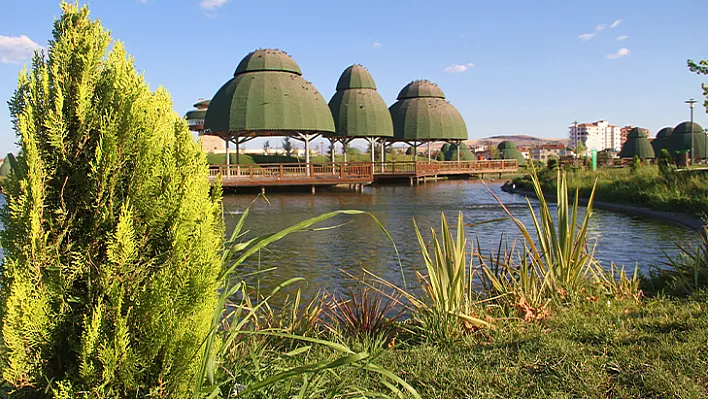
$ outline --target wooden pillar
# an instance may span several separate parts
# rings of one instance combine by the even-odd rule
[[[429,141],[428,140],[427,147],[428,163],[431,163],[431,142]]]
[[[311,187],[311,191],[313,195],[317,192],[316,191],[315,185],[312,185]]]
[[[417,162],[418,151],[417,150],[418,147],[417,142],[414,142],[413,146],[414,150],[414,162]]]
[[[239,143],[240,141],[238,135],[236,135],[236,163],[237,165],[240,164],[240,156],[239,151],[240,153],[240,147]]]
[[[227,171],[228,174],[229,165],[230,165],[229,146],[230,138],[227,136],[225,139],[225,163]]]
[[[458,163],[460,162],[461,158],[460,153],[461,155],[461,146],[463,142],[461,141],[459,141],[457,147],[457,159]]]

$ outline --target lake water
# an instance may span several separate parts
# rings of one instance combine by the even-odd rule
[[[427,240],[430,236],[430,227],[440,229],[440,215],[443,211],[452,225],[456,223],[457,213],[461,210],[466,224],[473,224],[505,217],[504,212],[483,184],[467,181],[453,180],[414,186],[404,185],[367,186],[363,193],[351,191],[321,191],[314,195],[307,193],[268,193],[269,204],[261,198],[253,205],[246,225],[249,237],[275,232],[306,219],[329,211],[353,209],[371,212],[384,225],[396,244],[407,280],[414,280],[414,268],[424,268],[413,224],[414,217]],[[373,220],[366,216],[339,216],[318,226],[344,225],[333,229],[296,233],[285,238],[261,253],[260,260],[252,259],[241,271],[245,273],[260,268],[278,268],[261,277],[261,284],[270,288],[291,277],[303,277],[309,281],[308,292],[320,289],[334,291],[350,285],[352,281],[341,270],[360,276],[362,267],[397,284],[403,283],[398,260],[392,243]],[[696,241],[697,233],[679,226],[641,216],[635,216],[595,209],[590,228],[591,243],[596,243],[596,255],[605,266],[613,262],[632,268],[637,264],[645,271],[650,265],[662,263],[664,252],[674,253],[676,241]],[[511,220],[498,222],[466,227],[467,238],[480,246],[485,253],[497,250],[501,237],[510,242],[519,236]],[[223,199],[228,232],[232,229],[241,214],[255,198],[255,194],[226,194]],[[509,210],[531,228],[531,222],[525,196],[503,193],[496,181],[488,186],[506,205]],[[532,204],[537,211],[537,203],[532,200]]]
[[[414,217],[427,240],[430,236],[430,227],[440,229],[440,215],[443,211],[452,225],[456,223],[458,210],[462,212],[465,223],[473,224],[505,217],[505,213],[483,184],[460,180],[414,185],[387,185],[366,187],[363,193],[348,191],[323,191],[313,195],[309,193],[267,193],[269,204],[260,199],[253,205],[246,225],[250,236],[272,233],[311,217],[334,210],[355,209],[370,212],[383,224],[395,241],[408,282],[414,278],[413,268],[424,268],[413,224]],[[401,283],[402,277],[393,244],[375,223],[367,216],[339,216],[320,226],[346,225],[328,230],[299,233],[286,237],[261,254],[260,263],[255,258],[245,269],[278,267],[263,277],[260,283],[270,286],[293,277],[304,277],[310,282],[308,290],[321,289],[335,291],[352,283],[342,270],[359,276],[364,268],[392,282]],[[675,253],[675,241],[695,241],[697,233],[683,227],[649,218],[594,209],[589,232],[591,243],[596,243],[596,257],[607,267],[613,262],[631,269],[638,263],[641,270],[647,270],[650,265],[662,263],[664,252]],[[467,238],[480,246],[484,252],[497,251],[501,237],[510,242],[519,237],[518,231],[511,220],[466,227]],[[533,229],[525,196],[501,192],[501,182],[493,182],[488,186],[504,203],[510,211]],[[244,210],[254,198],[254,194],[226,194],[224,200],[228,228],[232,228]],[[531,202],[537,212],[537,201]]]

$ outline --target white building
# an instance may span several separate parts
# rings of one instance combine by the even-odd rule
[[[570,148],[577,148],[579,142],[582,142],[586,149],[586,155],[593,150],[601,151],[607,149],[618,152],[621,150],[622,140],[621,128],[618,126],[610,125],[605,119],[591,123],[584,123],[570,126],[569,130]]]

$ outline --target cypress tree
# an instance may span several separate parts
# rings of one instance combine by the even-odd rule
[[[9,103],[20,150],[5,188],[7,201],[0,214],[5,229],[0,234],[5,257],[0,278],[0,299],[2,339],[2,378],[29,397],[187,397],[201,361],[199,349],[208,331],[215,302],[223,233],[220,211],[220,190],[210,193],[206,158],[192,138],[185,121],[174,112],[169,94],[162,87],[152,93],[120,42],[114,42],[98,21],[90,21],[88,8],[62,2],[63,14],[55,23],[47,55],[36,53],[31,68],[20,73],[18,87]]]

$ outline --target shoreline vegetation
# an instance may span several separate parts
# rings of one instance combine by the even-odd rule
[[[569,189],[573,191],[578,190],[581,198],[587,200],[595,180],[597,178],[597,201],[618,204],[664,212],[672,212],[690,215],[698,219],[705,218],[708,211],[708,170],[686,170],[680,171],[671,169],[663,172],[658,166],[646,165],[634,170],[627,168],[600,168],[596,173],[589,170],[575,170],[567,172]],[[555,189],[554,172],[546,169],[539,172],[539,180],[544,193],[552,193]],[[531,177],[527,175],[512,179],[518,190],[532,191]],[[695,229],[695,223],[690,222],[690,226]]]
[[[278,251],[278,242],[290,234],[323,234],[346,225],[327,225],[334,217],[368,218],[398,247],[374,215],[358,210],[339,210],[305,220],[278,232],[254,237],[248,229],[250,207],[244,211],[232,232],[225,234],[221,186],[209,187],[207,157],[193,139],[185,121],[174,113],[166,90],[151,91],[125,51],[97,21],[89,19],[89,8],[62,2],[63,15],[55,21],[48,52],[37,52],[29,69],[22,72],[9,108],[21,150],[7,181],[0,236],[4,257],[0,275],[0,397],[49,399],[148,398],[202,399],[249,398],[338,398],[585,397],[699,398],[708,396],[708,308],[708,236],[695,246],[687,246],[647,276],[613,265],[607,270],[596,260],[587,239],[595,195],[608,185],[593,178],[584,217],[579,217],[579,194],[571,195],[579,177],[555,171],[529,177],[539,202],[537,213],[529,203],[532,224],[525,225],[494,196],[515,226],[516,241],[501,240],[495,248],[483,248],[465,238],[462,214],[450,223],[444,214],[428,241],[415,224],[421,257],[418,264],[399,261],[400,273],[412,267],[417,279],[397,285],[364,270],[349,292],[323,293],[304,299],[299,288],[305,279],[294,276],[268,291],[245,283],[255,275],[244,272],[243,262],[259,258],[261,251]],[[558,206],[552,213],[544,194],[552,180]],[[260,265],[255,278],[280,265]],[[685,198],[668,204],[699,204]],[[682,187],[692,187],[694,180],[688,178]]]

